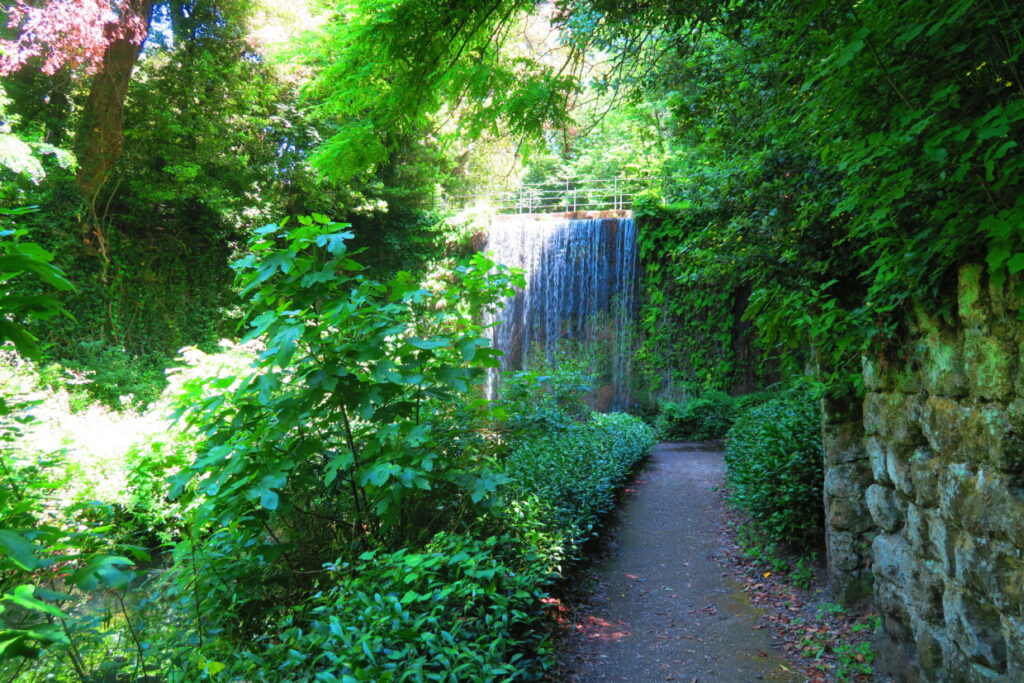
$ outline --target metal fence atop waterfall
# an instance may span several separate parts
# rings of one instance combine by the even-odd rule
[[[447,198],[447,205],[454,207],[462,207],[482,203],[492,207],[503,213],[549,213],[616,210],[631,210],[635,195],[659,182],[660,178],[607,178],[605,179],[563,180],[521,184],[517,187],[499,186],[476,187],[465,193],[452,195]]]

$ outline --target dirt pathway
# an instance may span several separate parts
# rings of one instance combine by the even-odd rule
[[[568,681],[690,682],[803,681],[774,649],[768,629],[755,629],[759,613],[713,556],[721,550],[720,529],[723,513],[713,489],[722,482],[723,458],[721,451],[708,445],[660,443],[654,450],[650,463],[628,488],[617,522],[611,527],[605,556],[590,571],[594,589],[577,612],[575,627],[562,659]]]

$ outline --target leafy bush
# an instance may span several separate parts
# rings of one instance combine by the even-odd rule
[[[734,397],[735,418],[737,418],[746,412],[775,398],[778,394],[778,390],[769,389],[754,392],[740,396]]]
[[[73,405],[82,407],[97,400],[109,408],[122,409],[127,406],[144,407],[156,400],[167,383],[164,375],[165,357],[159,354],[147,356],[130,354],[123,348],[97,340],[79,342],[64,352],[57,361],[48,365],[41,374],[42,381],[54,388],[67,388],[74,398]]]
[[[544,664],[538,657],[549,649],[547,633],[535,626],[543,611],[541,588],[549,576],[544,565],[530,560],[513,537],[491,537],[484,540],[441,532],[421,551],[365,551],[356,561],[329,567],[329,578],[322,582],[324,589],[278,623],[249,650],[236,657],[227,673],[249,680],[273,681],[284,680],[539,680]]]
[[[785,392],[740,416],[727,435],[726,470],[730,503],[747,515],[767,541],[794,548],[806,548],[819,539],[823,530],[822,490],[823,480],[823,455],[818,406],[813,394],[804,388]]]
[[[367,551],[353,561],[328,566],[331,584],[265,630],[255,646],[241,653],[211,650],[200,662],[205,672],[218,671],[249,680],[538,680],[548,664],[549,645],[546,632],[536,626],[543,613],[544,590],[561,564],[590,535],[600,516],[613,507],[615,490],[654,443],[654,431],[635,416],[594,414],[587,420],[527,439],[503,460],[510,481],[500,489],[506,502],[497,517],[481,518],[482,528],[502,527],[505,532],[483,539],[460,533],[440,532],[421,550]]]
[[[223,630],[224,637],[245,641],[265,628],[268,609],[302,603],[323,563],[352,557],[369,548],[418,547],[440,531],[456,528],[480,514],[504,478],[490,462],[493,449],[478,429],[492,419],[491,406],[471,391],[498,362],[477,321],[522,279],[480,255],[453,270],[445,281],[425,286],[404,272],[384,284],[367,278],[348,247],[352,232],[320,215],[299,218],[296,226],[270,225],[256,231],[248,254],[234,264],[251,321],[248,339],[262,347],[251,367],[235,375],[184,380],[179,409],[197,440],[196,459],[175,476],[171,494],[190,507],[188,553],[177,550],[175,576],[182,586],[196,586],[197,630]],[[246,590],[219,591],[226,578]],[[231,571],[220,560],[231,557]]]
[[[61,454],[22,453],[15,447],[23,438],[21,426],[30,422],[32,402],[0,395],[0,614],[0,678],[11,680],[19,678],[26,660],[36,659],[42,650],[70,645],[69,624],[76,619],[65,611],[84,592],[103,586],[116,589],[124,585],[127,575],[121,568],[133,562],[129,559],[104,553],[108,546],[99,529],[90,529],[82,521],[89,511],[80,509],[54,510],[51,501],[62,484],[61,475],[67,476]],[[28,281],[33,290],[44,284],[64,293],[72,289],[62,272],[51,264],[53,256],[34,243],[21,242],[24,231],[0,230],[0,342],[10,341],[27,358],[38,359],[41,352],[36,336],[24,326],[28,321],[51,318],[64,312],[62,304],[52,296],[40,293],[18,294],[14,289]],[[27,211],[0,209],[0,216],[19,215]],[[71,661],[76,673],[85,678],[77,662]]]
[[[544,509],[542,517],[550,527],[561,531],[565,538],[565,548],[570,551],[589,537],[599,518],[613,507],[615,491],[624,481],[635,464],[645,456],[655,441],[654,430],[637,417],[624,414],[593,414],[589,421],[573,425],[561,431],[539,435],[526,441],[515,449],[505,460],[506,473],[512,479],[507,492],[520,499],[535,495]]]
[[[183,522],[183,507],[176,501],[169,500],[170,486],[168,478],[189,465],[194,458],[195,444],[191,438],[180,432],[170,432],[163,435],[151,437],[132,446],[125,455],[125,467],[127,471],[127,486],[125,498],[125,511],[129,516],[131,526],[150,538],[162,542],[168,542]]]
[[[568,358],[562,358],[556,367],[508,373],[503,380],[501,394],[501,409],[506,418],[500,427],[512,437],[527,438],[532,434],[561,429],[585,419],[591,413],[586,401],[586,394],[591,388],[593,377],[586,373],[582,363]]]
[[[665,439],[683,440],[687,439],[698,440],[723,438],[731,426],[736,413],[736,400],[721,391],[709,391],[701,395],[681,403],[673,402],[666,402],[656,420],[656,427],[660,436]]]

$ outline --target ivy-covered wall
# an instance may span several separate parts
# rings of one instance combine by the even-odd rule
[[[778,379],[778,359],[766,356],[754,343],[756,329],[742,317],[747,308],[751,287],[743,272],[728,261],[728,252],[717,248],[714,225],[707,212],[687,205],[666,206],[646,201],[638,204],[636,213],[638,246],[641,266],[640,309],[637,316],[638,342],[634,366],[634,383],[653,397],[677,398],[687,394],[714,389],[739,394],[756,390]]]
[[[935,681],[1024,680],[1024,363],[1024,325],[1018,316],[1024,302],[1013,295],[1011,285],[991,283],[982,265],[961,267],[953,305],[946,315],[932,314],[918,307],[907,324],[909,339],[903,355],[868,357],[862,369],[866,393],[861,405],[826,402],[826,500],[830,568],[837,587],[850,598],[873,579],[873,597],[883,618],[885,659],[890,670],[904,679]]]

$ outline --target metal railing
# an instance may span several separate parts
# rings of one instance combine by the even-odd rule
[[[605,179],[562,180],[523,184],[516,188],[494,186],[475,188],[466,194],[457,194],[447,197],[447,205],[454,208],[461,208],[476,204],[485,204],[503,213],[552,213],[586,211],[631,210],[636,193],[660,183],[661,178],[609,178]]]

